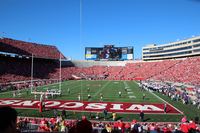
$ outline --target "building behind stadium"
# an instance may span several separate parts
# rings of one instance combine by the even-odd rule
[[[200,36],[196,36],[198,37],[194,37],[183,40],[178,41],[165,44],[161,45],[152,44],[144,47],[142,49],[142,59],[145,61],[161,60],[168,59],[184,58],[186,57],[199,56],[200,54]]]

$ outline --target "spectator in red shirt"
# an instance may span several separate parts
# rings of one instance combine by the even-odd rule
[[[189,132],[194,133],[195,133],[197,127],[194,121],[192,120],[190,120],[189,123],[188,128],[189,126]]]
[[[124,132],[124,128],[125,124],[121,121],[123,120],[119,120],[118,123],[118,130],[122,132]]]
[[[130,132],[131,125],[129,125],[131,124],[127,122],[125,125],[125,133]]]
[[[185,123],[182,123],[180,127],[182,132],[184,133],[188,133],[189,129],[189,127],[188,123],[184,122]]]

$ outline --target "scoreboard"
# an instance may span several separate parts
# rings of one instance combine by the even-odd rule
[[[114,60],[112,61],[117,60],[133,60],[133,47],[116,47],[113,45],[104,45],[104,47],[86,47],[85,50],[85,59],[88,60]]]

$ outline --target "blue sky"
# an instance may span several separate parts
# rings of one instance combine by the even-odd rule
[[[135,58],[141,58],[141,51],[143,46],[153,43],[162,44],[174,41],[191,37],[193,35],[200,35],[200,1],[198,0],[0,0],[0,36],[2,36],[20,40],[46,44],[56,45],[64,55],[73,59],[84,59],[84,47],[100,47],[106,44],[113,44],[118,47],[125,46],[135,46],[134,54]],[[80,10],[80,1],[82,4],[82,10]]]

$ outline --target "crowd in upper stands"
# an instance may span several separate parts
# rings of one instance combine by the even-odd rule
[[[0,52],[3,52],[15,54],[27,56],[33,56],[38,58],[55,59],[59,59],[61,57],[63,59],[65,58],[59,51],[55,46],[40,44],[36,43],[32,43],[23,41],[16,40],[8,38],[0,38]]]
[[[31,80],[31,60],[24,59],[20,59],[0,57],[1,62],[0,63],[0,83],[6,83],[18,81],[22,81]],[[59,65],[56,62],[47,60],[35,59],[34,61],[34,65],[33,69],[34,73],[33,72],[34,79],[45,79],[49,78],[49,73],[54,72],[55,67]]]
[[[61,74],[62,80],[66,80],[73,79],[72,75],[75,75],[83,79],[102,80],[134,80],[138,78],[142,80],[152,79],[154,80],[165,81],[176,82],[198,86],[200,85],[200,57],[195,57],[179,60],[169,60],[154,62],[149,62],[129,63],[124,66],[105,66],[79,67],[62,67],[61,70],[62,76]],[[1,66],[0,73],[0,84],[5,83],[17,81],[22,81],[31,80],[31,59],[19,59],[8,57],[1,57],[0,68]],[[60,72],[59,63],[51,60],[34,59],[33,79],[59,79]]]
[[[72,78],[72,73],[82,78],[90,79],[94,79],[119,80],[133,80],[139,78],[144,80],[149,79],[164,81],[168,81],[177,82],[195,85],[200,85],[200,57],[191,57],[193,58],[188,58],[176,60],[169,60],[150,62],[144,62],[128,63],[124,66],[103,66],[81,67],[62,67],[62,79],[67,80]],[[15,40],[7,38],[0,38],[0,52],[4,52],[13,54],[24,55],[30,58],[12,58],[9,56],[1,56],[0,68],[0,83],[18,81],[30,80],[31,72],[31,67],[32,63],[31,56],[33,53],[34,59],[33,65],[34,71],[34,79],[58,79],[60,70],[59,69],[59,63],[55,63],[55,59],[59,59],[61,54],[61,59],[65,58],[58,50],[55,46],[45,45],[27,42]]]
[[[62,75],[65,79],[69,78],[72,73],[79,76],[83,78],[88,77],[89,79],[93,79],[120,80],[134,80],[138,78],[143,79],[141,80],[151,79],[163,81],[167,81],[176,82],[194,85],[200,85],[200,58],[198,57],[192,57],[194,58],[190,58],[179,60],[169,60],[154,62],[149,62],[129,63],[125,65],[127,66],[97,66],[78,68],[79,67],[67,68],[62,68]],[[57,69],[58,73],[59,69]]]

